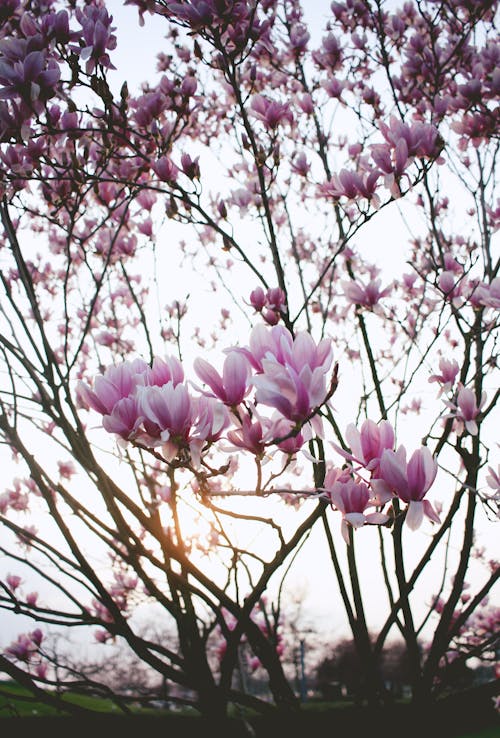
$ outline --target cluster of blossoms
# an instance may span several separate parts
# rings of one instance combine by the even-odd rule
[[[199,466],[204,454],[216,440],[228,441],[234,449],[247,451],[261,459],[271,444],[290,455],[297,453],[313,431],[322,438],[323,431],[319,410],[328,400],[335,385],[326,381],[332,365],[331,343],[327,338],[316,344],[308,332],[299,333],[294,339],[285,327],[260,325],[253,328],[248,347],[234,347],[228,350],[221,375],[207,360],[198,357],[194,363],[195,372],[204,385],[194,396],[185,382],[182,366],[175,358],[155,359],[151,367],[141,359],[108,368],[104,374],[97,377],[92,388],[80,381],[78,392],[81,405],[95,409],[103,416],[103,427],[122,441],[160,450],[166,461]],[[434,522],[439,522],[439,516],[425,497],[437,475],[437,462],[426,447],[418,448],[408,460],[405,446],[395,447],[395,432],[388,421],[379,424],[367,419],[359,430],[351,424],[345,434],[351,450],[347,452],[335,446],[347,462],[347,469],[331,468],[327,473],[321,494],[342,514],[342,534],[348,541],[348,525],[357,528],[365,524],[383,524],[389,521],[389,515],[379,509],[396,499],[407,505],[406,522],[414,530],[421,525],[424,515]],[[260,406],[267,406],[275,412],[270,416],[264,415]],[[378,509],[366,514],[368,507]]]
[[[47,663],[41,660],[40,647],[43,640],[43,632],[38,628],[30,633],[20,634],[15,641],[10,644],[5,650],[5,655],[14,660],[19,661],[33,668],[34,673],[38,678],[45,679],[47,672]]]
[[[185,383],[182,366],[173,356],[164,360],[156,358],[151,366],[139,359],[108,368],[104,375],[96,378],[93,391],[81,382],[79,388],[80,401],[103,415],[103,426],[108,432],[116,435],[124,441],[131,441],[150,448],[161,447],[166,461],[171,461],[182,452],[188,451],[195,463],[199,462],[201,449],[205,443],[209,443],[219,438],[228,421],[227,414],[223,406],[207,398],[191,396]]]
[[[481,411],[485,404],[487,397],[486,392],[482,392],[479,402],[473,389],[466,387],[460,382],[455,383],[459,370],[459,364],[455,361],[441,358],[439,362],[440,374],[434,374],[429,377],[429,382],[437,382],[440,386],[439,395],[448,392],[452,392],[452,399],[444,401],[449,411],[443,418],[453,418],[454,429],[458,436],[466,433],[473,435],[478,435],[478,422]]]
[[[123,441],[153,449],[159,449],[167,461],[191,462],[198,467],[203,452],[222,437],[224,431],[232,424],[234,428],[226,436],[236,446],[262,457],[266,446],[276,442],[285,453],[294,453],[306,439],[301,431],[309,421],[316,432],[323,432],[316,412],[328,400],[334,386],[326,381],[332,362],[331,342],[326,338],[317,345],[308,333],[300,333],[294,339],[288,330],[281,326],[268,327],[261,325],[252,330],[249,347],[236,347],[228,351],[221,376],[206,360],[196,359],[194,369],[207,388],[194,395],[184,380],[184,373],[180,362],[173,357],[154,360],[151,366],[139,359],[108,368],[104,374],[96,378],[92,388],[80,381],[77,395],[81,405],[95,410],[103,416],[103,427]],[[275,410],[271,418],[262,416],[255,405],[264,405]],[[253,398],[248,397],[253,390]]]
[[[269,288],[265,293],[262,288],[258,287],[251,292],[250,297],[250,303],[255,310],[260,313],[267,324],[272,325],[276,325],[279,321],[286,304],[286,297],[283,291],[279,288]]]
[[[109,554],[111,566],[112,580],[107,589],[108,594],[116,607],[125,618],[129,617],[137,600],[139,580],[137,576],[129,571],[115,552]],[[114,634],[107,626],[116,622],[112,613],[104,603],[94,597],[85,609],[89,617],[98,622],[103,627],[94,633],[95,640],[99,643],[105,643],[114,639]]]
[[[112,18],[104,6],[88,5],[81,9],[77,8],[74,16],[80,26],[71,31],[69,13],[65,10],[56,10],[54,1],[50,0],[45,5],[44,14],[37,15],[24,9],[18,0],[2,5],[4,32],[0,38],[0,98],[9,102],[2,102],[0,110],[0,137],[19,129],[28,137],[31,118],[44,110],[46,103],[58,94],[58,85],[61,78],[61,66],[66,62],[60,50],[66,43],[71,54],[85,62],[87,75],[93,73],[97,65],[106,68],[113,68],[107,51],[116,48],[116,38],[113,33]]]
[[[473,650],[474,648],[483,643],[485,639],[485,635],[493,636],[499,632],[500,624],[500,607],[491,603],[488,597],[482,600],[479,608],[475,610],[471,616],[461,625],[456,636],[456,643],[458,648],[464,651]],[[467,586],[466,584],[460,599],[460,605],[453,614],[453,624],[459,619],[471,598],[470,594],[466,592]],[[443,600],[439,597],[434,600],[433,605],[434,610],[439,614],[442,610],[445,604]]]
[[[482,308],[497,310],[500,306],[500,278],[495,276],[489,281],[480,280],[474,277],[470,278],[466,273],[463,265],[447,253],[443,258],[443,264],[438,276],[436,287],[439,295],[449,302],[456,308],[460,308],[468,303],[475,310]]]
[[[411,187],[413,179],[406,173],[415,160],[438,160],[442,145],[437,128],[431,124],[415,123],[410,126],[392,117],[389,124],[380,123],[380,129],[386,143],[375,144],[371,146],[370,156],[359,157],[357,171],[343,169],[328,182],[319,187],[321,194],[337,201],[343,197],[353,201],[363,199],[377,206],[381,203],[377,190],[381,180],[394,198],[400,197],[402,193],[401,184],[404,178],[407,182],[407,188]]]
[[[10,489],[6,489],[0,496],[0,513],[3,514],[9,509],[20,511],[28,511],[30,504],[30,496],[40,494],[33,479],[25,479],[15,478]]]
[[[335,449],[347,460],[349,466],[345,469],[331,468],[326,475],[323,494],[342,515],[341,531],[345,541],[349,542],[349,527],[358,528],[366,524],[384,524],[390,520],[390,516],[380,511],[383,506],[397,499],[407,505],[405,522],[413,531],[422,524],[424,515],[434,522],[440,522],[437,512],[428,500],[424,499],[435,479],[437,472],[437,463],[427,447],[418,448],[407,462],[407,453],[403,444],[395,450],[395,433],[389,421],[382,421],[378,426],[373,420],[366,420],[359,431],[354,425],[347,426],[346,437],[352,452],[347,451],[335,445]],[[365,512],[371,508],[376,508],[371,512]]]
[[[468,584],[464,582],[464,590],[460,598],[460,604],[453,613],[451,627],[455,628],[459,620],[462,620],[452,640],[450,649],[442,659],[441,664],[444,668],[458,659],[465,660],[472,655],[477,656],[483,654],[487,656],[487,660],[492,664],[494,676],[498,679],[500,672],[500,664],[495,646],[500,628],[500,607],[491,602],[489,597],[485,597],[474,611],[467,617],[463,617],[472,596],[467,592]],[[440,597],[436,597],[432,604],[434,611],[440,616],[445,606],[445,601]],[[494,703],[497,710],[499,705]]]

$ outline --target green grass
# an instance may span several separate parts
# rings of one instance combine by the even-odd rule
[[[0,682],[0,717],[52,716],[63,714],[60,710],[42,702],[35,701],[29,691],[23,687],[12,682]],[[96,712],[105,713],[121,712],[117,706],[110,700],[79,694],[68,694],[63,698],[66,702],[80,706]],[[133,707],[131,711],[148,713],[157,711],[149,710]]]
[[[69,714],[42,702],[34,701],[29,691],[13,682],[0,682],[0,718],[25,717],[55,717]],[[321,732],[331,719],[333,724],[335,720],[342,721],[342,714],[349,721],[349,708],[354,709],[353,705],[346,702],[308,702],[303,707],[302,716],[308,715],[306,725],[311,721],[311,728],[319,727],[318,735],[323,736],[327,733]],[[203,718],[198,718],[193,710],[172,711],[150,708],[145,708],[135,705],[129,709],[136,715],[152,716],[165,719],[174,726],[176,720],[188,720],[183,725],[183,738],[190,738],[185,729],[199,731],[203,725]],[[78,694],[69,694],[64,697],[65,701],[104,715],[123,715],[123,713],[111,700]],[[498,727],[487,727],[462,733],[457,722],[457,733],[453,732],[454,738],[500,738],[500,731]],[[232,719],[242,717],[242,713],[246,713],[246,718],[253,722],[255,716],[246,711],[230,709],[229,713]],[[265,736],[272,735],[265,730],[266,718],[262,722]],[[356,713],[352,712],[353,718],[356,719]],[[338,735],[344,735],[341,729]],[[472,724],[468,721],[467,728]],[[304,727],[304,721],[299,722]],[[261,719],[257,717],[258,724]]]

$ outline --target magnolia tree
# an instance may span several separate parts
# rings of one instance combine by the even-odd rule
[[[407,1],[351,0],[325,5],[310,29],[297,0],[135,0],[139,37],[146,46],[148,22],[163,29],[165,40],[149,82],[134,91],[113,62],[120,35],[103,0],[0,0],[1,333],[0,431],[6,468],[13,472],[0,496],[2,569],[0,607],[18,616],[19,636],[3,645],[0,668],[36,696],[70,711],[82,711],[64,694],[83,689],[111,697],[125,710],[129,694],[100,680],[99,674],[50,647],[50,632],[68,632],[104,651],[116,643],[205,715],[224,715],[229,703],[294,710],[298,700],[285,665],[282,601],[288,571],[301,565],[304,541],[313,533],[325,543],[314,565],[336,586],[329,607],[334,618],[342,607],[358,653],[365,696],[372,704],[387,699],[380,668],[387,637],[404,639],[413,700],[427,703],[438,693],[440,668],[452,658],[494,658],[500,617],[494,599],[499,570],[487,543],[499,504],[497,369],[500,281],[493,240],[500,213],[495,191],[500,54],[490,0]],[[375,631],[366,576],[380,580],[376,605],[386,611]],[[247,676],[255,668],[269,684],[270,699],[252,696]],[[168,637],[146,636],[139,614],[147,613]],[[398,215],[407,221],[407,238],[391,225]]]

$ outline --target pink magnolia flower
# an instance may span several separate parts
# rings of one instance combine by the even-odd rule
[[[334,175],[330,181],[321,186],[321,191],[324,196],[329,196],[336,200],[343,197],[353,201],[363,198],[372,203],[374,207],[377,207],[380,201],[376,194],[377,184],[381,174],[380,170],[373,169],[361,172],[350,171],[343,169],[338,173]]]
[[[331,72],[335,70],[339,64],[342,58],[342,50],[337,36],[330,32],[326,37],[323,38],[322,46],[320,50],[313,52],[313,58],[317,65],[322,69],[326,69]]]
[[[264,426],[264,422],[255,414],[251,417],[245,413],[242,418],[237,428],[228,432],[227,437],[231,444],[238,449],[242,449],[247,450],[260,458],[265,453]]]
[[[237,188],[232,194],[232,200],[241,210],[245,212],[254,199],[254,196],[251,191],[245,188]]]
[[[134,110],[133,116],[136,123],[141,127],[148,127],[161,116],[165,109],[167,104],[166,96],[161,93],[158,89],[154,91],[150,91],[136,98],[131,100],[131,106]],[[150,210],[151,206],[150,207],[146,201],[147,209]]]
[[[136,396],[127,399],[136,402],[136,412],[138,423],[143,429],[134,426],[134,437],[147,446],[157,447],[161,445],[162,453],[167,461],[171,461],[183,450],[188,451],[194,465],[199,466],[202,450],[206,443],[211,443],[219,439],[223,431],[229,424],[229,416],[226,407],[213,397],[191,397],[186,386],[180,383],[175,384],[171,381],[161,386],[151,385],[138,387]]]
[[[74,464],[70,461],[58,461],[58,467],[60,476],[65,479],[71,479],[76,472],[76,468]]]
[[[486,115],[481,112],[464,114],[462,118],[451,123],[451,127],[460,137],[458,146],[460,150],[465,150],[470,142],[477,148],[482,142],[489,139],[495,129],[496,124],[495,117],[491,115]]]
[[[280,450],[289,455],[293,455],[300,451],[306,439],[302,432],[294,433],[294,424],[290,421],[277,414],[270,421],[268,431],[266,437],[274,442],[278,441],[277,446]],[[285,440],[279,441],[280,437]]]
[[[379,512],[365,513],[366,509],[374,505],[373,501],[370,498],[370,493],[369,489],[365,484],[357,482],[351,479],[344,481],[340,479],[334,482],[330,489],[325,490],[333,506],[342,513],[341,534],[348,545],[349,541],[349,525],[355,529],[363,526],[366,524],[383,524],[388,521],[389,517],[385,514]]]
[[[248,393],[249,389],[250,368],[249,363],[245,356],[238,352],[232,351],[227,356],[224,362],[222,378],[219,374],[208,362],[200,358],[195,359],[194,364],[195,372],[202,381],[209,386],[213,394],[210,395],[218,398],[227,405],[234,406],[239,405]]]
[[[448,300],[452,300],[454,304],[460,304],[460,300],[464,287],[464,283],[460,276],[458,278],[454,271],[446,270],[439,275],[438,282],[438,286]]]
[[[13,642],[6,648],[5,653],[10,656],[19,661],[28,662],[37,650],[36,646],[28,634],[20,634],[15,642]]]
[[[23,491],[22,486],[23,479],[15,478],[13,481],[14,489],[8,490],[1,495],[0,496],[0,512],[4,513],[9,508],[20,511],[29,509],[29,495]],[[37,487],[29,490],[36,494],[37,494]],[[30,483],[34,484],[32,480],[29,480],[29,482],[26,486],[30,487]]]
[[[268,358],[272,357],[283,364],[285,355],[289,355],[293,340],[291,334],[282,326],[275,326],[270,329],[264,325],[257,325],[253,329],[250,335],[249,346],[244,348],[236,347],[233,349],[243,354],[249,361],[251,365],[257,372],[262,373],[263,370],[262,361],[267,355]]]
[[[163,359],[156,357],[151,367],[143,360],[124,361],[120,365],[108,367],[103,375],[97,376],[92,389],[81,380],[77,387],[77,400],[81,406],[93,409],[103,415],[103,427],[110,433],[116,434],[125,440],[131,440],[137,437],[141,424],[144,419],[136,397],[137,388],[141,386],[162,386],[170,381],[174,387],[183,381],[184,375],[180,362],[174,356]]]
[[[266,293],[266,300],[268,307],[276,311],[280,311],[283,306],[285,305],[286,299],[285,293],[280,288],[277,287],[273,288],[269,288]]]
[[[371,309],[378,303],[380,299],[391,293],[391,287],[380,290],[381,279],[372,280],[366,285],[354,280],[340,282],[344,289],[344,295],[349,302],[354,305],[360,305]]]
[[[267,324],[272,326],[277,324],[280,319],[280,313],[274,310],[265,308],[262,313],[262,317]]]
[[[266,304],[266,295],[264,291],[261,287],[256,287],[250,294],[250,303],[257,312],[261,312]]]
[[[114,622],[113,616],[106,606],[96,599],[94,597],[92,600],[92,608],[94,612],[95,616],[104,622],[110,623]]]
[[[196,91],[197,87],[197,82],[196,78],[192,75],[187,75],[183,80],[181,86],[181,93],[183,96],[190,97],[194,95]],[[197,157],[196,160],[197,162],[199,157]]]
[[[326,92],[329,96],[333,98],[340,99],[343,91],[347,88],[347,83],[337,78],[333,77],[329,77],[321,81],[321,86]]]
[[[306,332],[299,333],[294,339],[289,331],[282,326],[276,326],[269,328],[263,325],[258,325],[251,331],[249,348],[243,349],[234,349],[244,354],[258,373],[264,373],[263,360],[279,363],[283,366],[289,365],[299,372],[302,367],[307,365],[311,371],[318,367],[324,373],[328,372],[332,359],[331,339],[322,339],[317,346],[312,337]]]
[[[105,430],[109,433],[115,434],[127,441],[135,438],[144,419],[142,415],[142,411],[135,396],[121,398],[113,407],[112,411],[108,414],[104,415],[102,423]]]
[[[128,397],[134,392],[137,385],[144,383],[145,376],[150,370],[149,365],[139,358],[131,362],[125,361],[120,365],[108,367],[103,375],[99,375],[94,379],[93,390],[81,380],[77,384],[77,399],[83,407],[90,407],[103,415],[110,414],[118,401]]]
[[[35,672],[38,678],[42,679],[46,679],[47,675],[48,667],[47,663],[44,662],[36,664],[35,668]]]
[[[181,156],[181,167],[183,172],[192,180],[199,179],[200,175],[199,157],[192,159],[188,153],[183,153]],[[196,80],[194,80],[194,81],[196,85]]]
[[[258,326],[251,332],[249,349],[236,349],[243,353],[258,372],[252,381],[257,389],[256,398],[257,402],[275,408],[286,418],[295,422],[300,422],[310,418],[312,411],[326,401],[328,392],[325,376],[330,367],[332,359],[331,341],[325,338],[317,346],[310,334],[303,332],[293,338],[289,331],[280,326],[275,326],[269,330],[262,326]],[[321,432],[320,424],[316,422],[318,434]]]
[[[141,206],[141,208],[149,212],[151,212],[153,206],[157,199],[157,194],[147,189],[141,189],[136,198],[137,203]]]
[[[7,654],[20,661],[29,662],[32,657],[38,650],[43,639],[43,632],[39,629],[35,629],[34,631],[28,634],[20,634],[16,641],[12,642],[5,652]]]
[[[94,637],[97,642],[100,643],[105,643],[113,637],[108,631],[103,630],[99,630],[94,633]]]
[[[177,180],[178,172],[177,166],[166,156],[161,156],[151,167],[160,180],[167,182],[174,182]]]
[[[38,628],[31,632],[30,637],[33,642],[36,646],[40,646],[44,636],[43,635],[42,631]]]
[[[392,115],[388,126],[382,120],[380,123],[380,129],[384,137],[388,144],[396,149],[403,140],[408,157],[418,156],[424,158],[434,158],[438,156],[442,148],[442,142],[439,136],[439,132],[435,126],[429,124],[418,122],[409,125],[399,120]]]
[[[471,304],[475,307],[484,307],[496,309],[500,309],[500,276],[492,280],[490,284],[483,282],[473,285],[473,289],[470,298]]]
[[[193,418],[193,411],[191,398],[185,385],[181,384],[174,386],[171,381],[161,387],[153,386],[139,388],[137,399],[138,409],[144,419],[144,426],[147,433],[158,439],[159,445],[163,446],[165,456],[169,462],[175,457],[180,447],[188,445],[189,435]]]
[[[446,404],[452,411],[446,417],[455,417],[457,421],[457,433],[462,434],[465,430],[472,435],[477,435],[478,431],[477,419],[486,401],[486,393],[483,391],[479,405],[477,403],[476,396],[473,390],[462,386],[459,390],[455,402],[447,401]]]
[[[75,14],[82,27],[82,34],[85,45],[82,49],[75,45],[74,49],[86,63],[86,74],[92,74],[98,64],[111,69],[115,69],[111,62],[107,51],[115,49],[117,42],[116,37],[113,33],[115,27],[111,26],[113,17],[109,15],[105,7],[87,6],[82,10],[78,8]]]
[[[22,581],[21,577],[17,575],[14,575],[10,574],[6,576],[6,583],[9,589],[13,592],[19,587]]]
[[[214,25],[217,18],[217,11],[213,3],[202,0],[188,3],[184,2],[175,2],[169,3],[165,14],[171,17],[176,17],[182,21],[187,22],[192,28],[197,29],[207,25]]]
[[[151,367],[140,359],[109,368],[95,379],[93,389],[80,381],[76,394],[82,407],[91,407],[103,415],[102,423],[105,430],[118,436],[125,441],[136,441],[148,447],[161,447],[165,458],[170,462],[182,449],[190,452],[193,463],[198,464],[204,444],[217,440],[230,422],[226,407],[213,397],[192,398],[183,382],[184,374],[182,366],[176,358],[170,356],[163,359],[156,357]],[[232,364],[245,365],[249,374],[248,361],[239,354],[236,359],[228,357],[224,378],[218,380],[227,384],[232,395],[228,398],[235,401],[238,381],[237,371],[232,372]]]
[[[200,465],[201,453],[205,444],[209,444],[216,441],[221,437],[222,433],[228,426],[230,422],[228,411],[224,404],[213,398],[207,397],[192,398],[192,403],[194,411],[192,431],[189,440],[189,448],[193,464],[197,467]]]
[[[349,469],[330,466],[326,472],[325,477],[323,491],[331,490],[336,482],[346,482],[352,479],[351,473]]]
[[[58,43],[62,44],[66,43],[77,35],[76,33],[71,33],[69,27],[69,18],[68,14],[65,10],[61,10],[55,13],[48,13],[41,18],[41,27],[45,35],[55,39]],[[18,4],[16,0],[15,4]]]
[[[399,139],[393,150],[386,144],[375,144],[371,146],[371,155],[373,160],[379,169],[386,175],[394,175],[394,177],[399,178],[402,176],[405,170],[411,163],[407,145],[405,139]]]
[[[172,356],[168,356],[164,359],[157,357],[154,358],[151,369],[147,368],[144,373],[145,377],[145,383],[152,385],[156,385],[161,386],[171,381],[176,386],[184,381],[184,372],[180,361],[176,358]]]
[[[251,103],[251,109],[254,115],[262,121],[266,127],[273,130],[286,122],[293,124],[293,115],[287,103],[280,103],[270,100],[259,94],[253,96]]]
[[[115,603],[122,611],[126,611],[129,606],[129,601],[130,595],[136,590],[138,583],[138,579],[136,576],[119,571],[114,573],[115,582],[110,586],[109,591]]]
[[[303,177],[307,176],[310,169],[310,165],[304,152],[300,152],[292,159],[291,166],[292,170],[300,176]]]
[[[299,53],[304,51],[310,38],[310,35],[306,27],[300,23],[295,23],[290,30],[290,44],[295,53]],[[304,95],[304,98],[310,98],[310,95]],[[311,105],[312,107],[312,100]]]
[[[253,382],[257,389],[256,394],[256,401],[276,409],[286,418],[295,422],[300,422],[310,418],[312,412],[326,400],[327,391],[324,373],[318,367],[312,371],[307,365],[299,373],[290,365],[284,366],[273,361],[263,360],[263,373],[253,378]]]
[[[380,469],[381,477],[403,502],[408,504],[406,519],[407,524],[413,531],[421,525],[424,515],[436,523],[440,522],[439,517],[429,501],[423,499],[435,480],[437,472],[437,462],[426,447],[422,447],[414,452],[407,464],[406,457],[406,450],[404,446],[400,446],[396,452],[388,449],[383,452],[380,462]]]
[[[377,425],[374,421],[367,419],[363,423],[359,431],[353,423],[347,426],[345,435],[348,443],[351,449],[351,454],[345,451],[337,445],[334,446],[337,451],[348,460],[354,462],[372,473],[372,477],[380,477],[380,460],[383,452],[387,449],[393,450],[395,440],[394,431],[391,424],[387,421],[382,421]]]
[[[24,102],[38,112],[41,112],[43,102],[48,100],[56,94],[56,87],[60,77],[60,68],[54,58],[48,58],[47,51],[34,49],[27,40],[12,39],[1,39],[0,76],[0,97],[4,99],[20,98]]]
[[[463,266],[460,262],[455,259],[451,253],[443,253],[443,259],[444,269],[449,271],[459,276],[463,274],[464,271]],[[446,203],[446,207],[448,207],[448,198],[444,198],[444,202]]]
[[[440,394],[451,389],[454,383],[456,377],[459,371],[459,366],[456,360],[450,361],[442,357],[439,362],[439,369],[442,374],[430,375],[428,382],[437,382],[441,385],[439,393]]]

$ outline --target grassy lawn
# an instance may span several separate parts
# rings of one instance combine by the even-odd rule
[[[121,734],[131,728],[152,738],[169,735],[173,738],[199,738],[214,734],[219,738],[244,738],[250,734],[246,732],[243,722],[236,717],[238,713],[231,711],[235,717],[215,729],[191,710],[172,711],[134,706],[130,708],[133,714],[128,717],[110,700],[76,694],[65,696],[65,701],[94,711],[95,715],[71,718],[49,705],[32,701],[28,691],[12,682],[0,682],[0,725],[9,726],[15,738],[26,738],[40,731],[42,725],[53,738],[76,738],[82,735],[98,738],[102,735]],[[404,735],[410,738],[433,738],[436,734],[446,738],[500,738],[500,719],[495,727],[495,719],[481,720],[484,710],[475,708],[462,714],[469,716],[464,722],[461,716],[453,715],[454,711],[444,716],[444,730],[438,715],[418,715],[417,721],[414,713],[409,713],[410,705],[395,705],[395,712],[371,714],[348,703],[320,703],[308,702],[297,716],[247,716],[255,731],[255,738],[296,738],[351,737],[377,733],[382,730],[387,738],[395,738]],[[0,735],[4,732],[0,726]]]
[[[62,714],[58,709],[42,702],[34,702],[30,692],[23,687],[11,682],[0,682],[0,717],[56,716]],[[101,713],[120,713],[119,708],[110,700],[85,695],[73,694],[65,697],[65,701]],[[151,709],[146,710],[132,706],[131,710],[136,713],[143,713],[148,714],[158,712]]]

